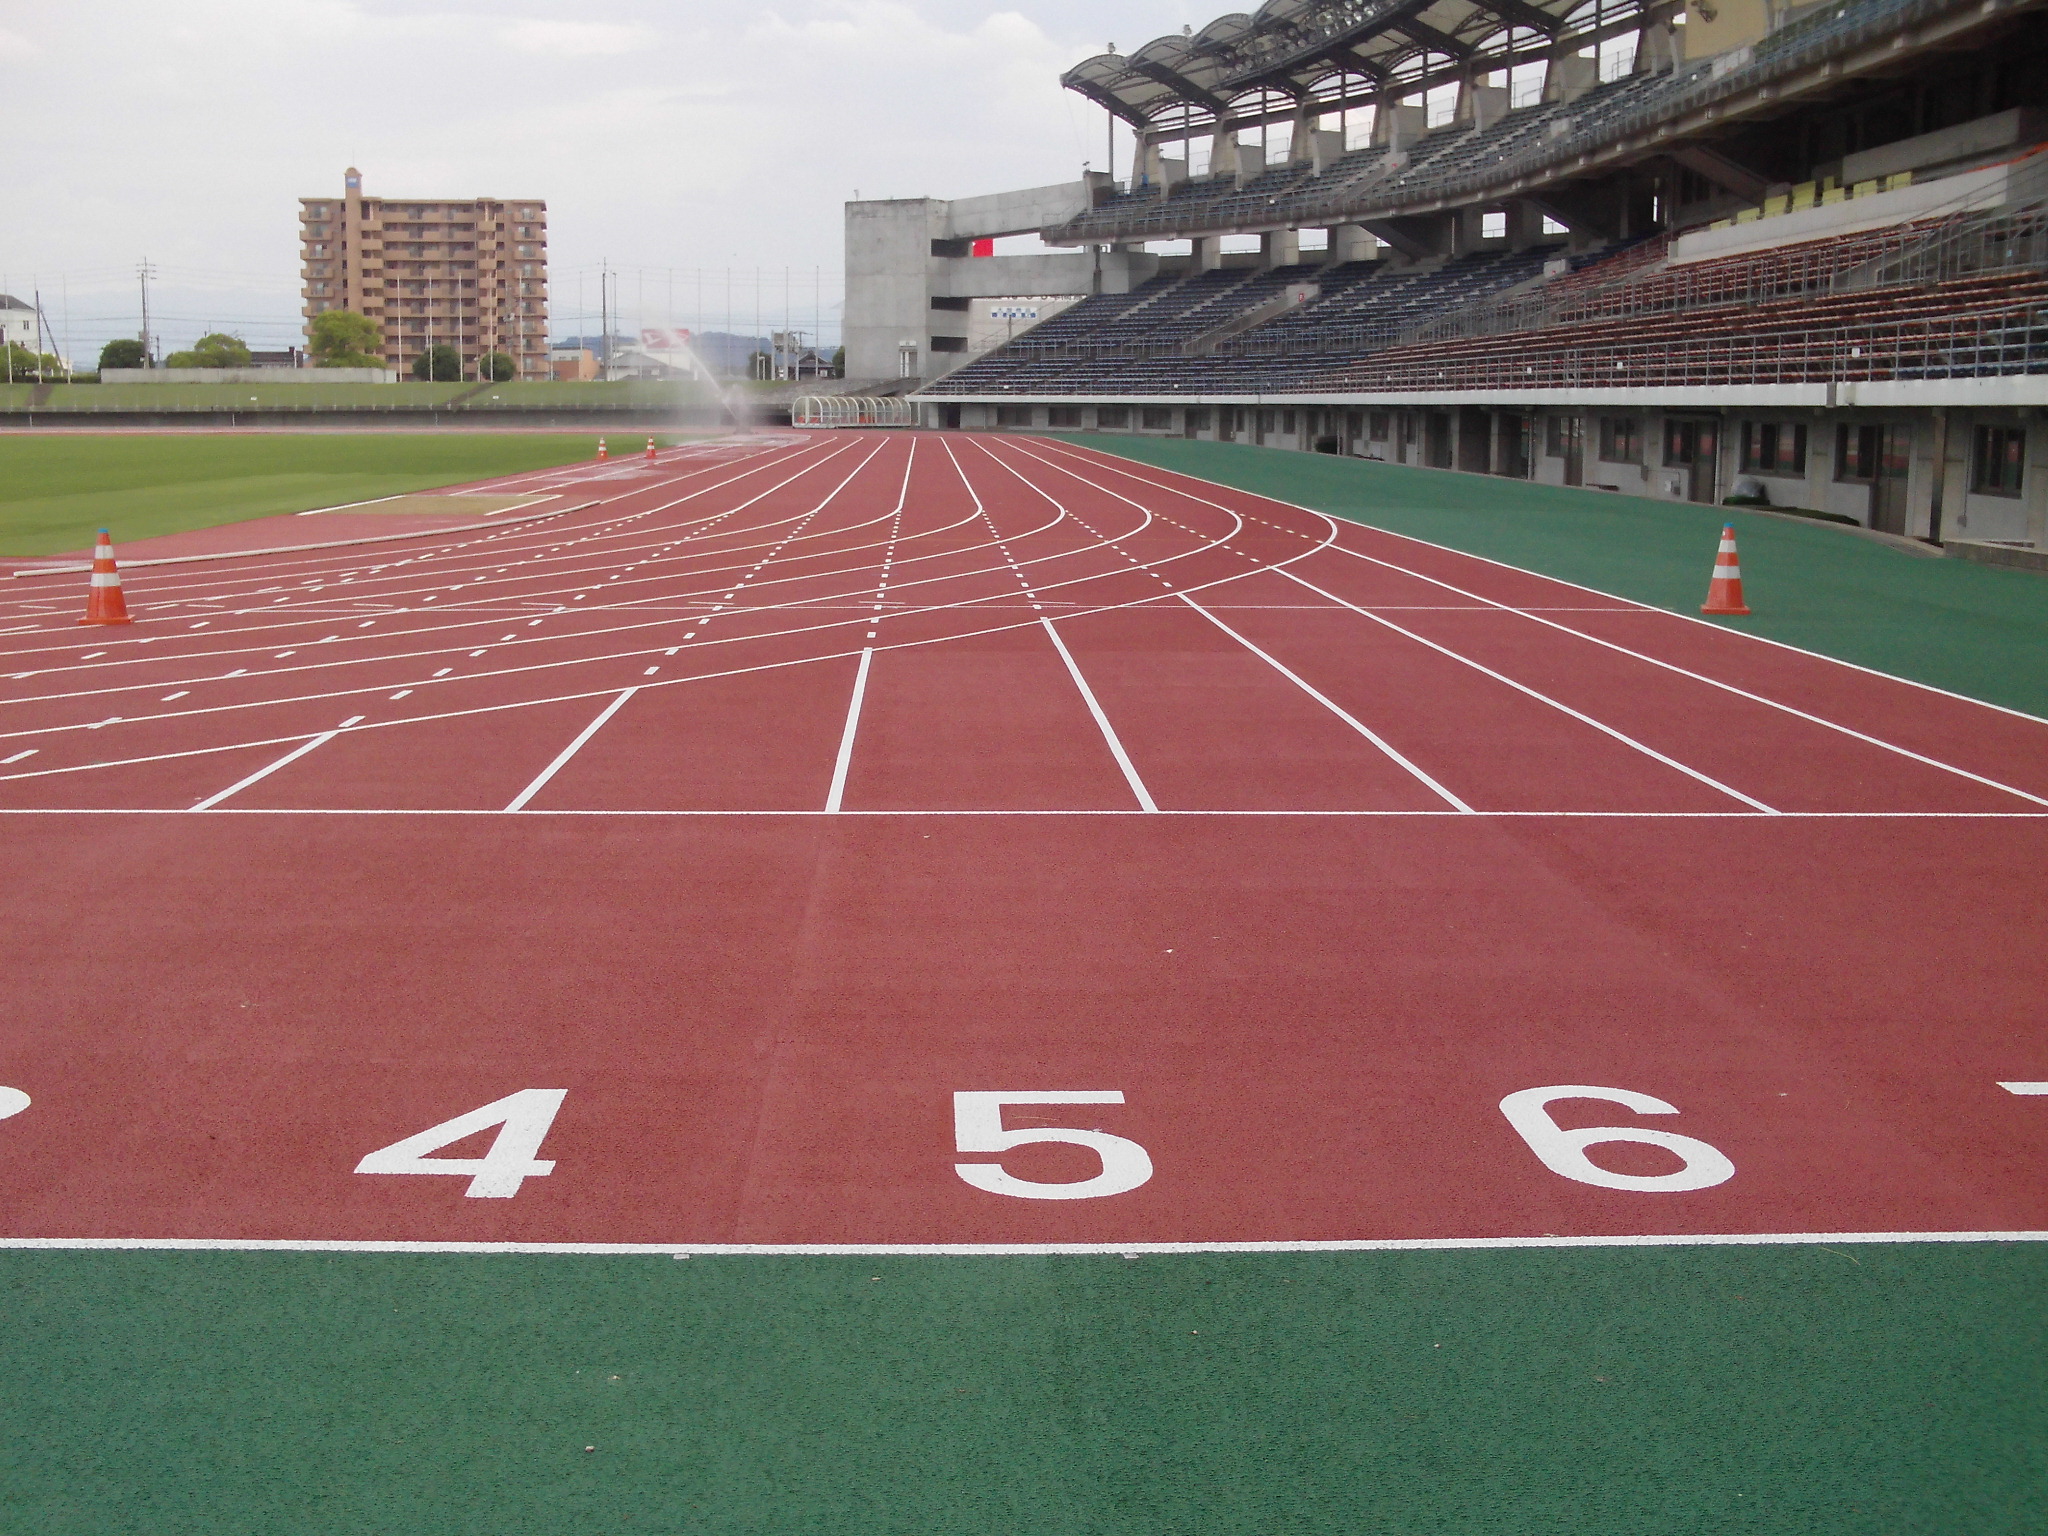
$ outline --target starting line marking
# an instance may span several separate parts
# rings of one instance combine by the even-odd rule
[[[1402,1252],[1585,1248],[1874,1245],[2048,1242],[2048,1231],[2011,1231],[1689,1234],[1294,1241],[1069,1243],[848,1244],[556,1243],[190,1238],[0,1238],[0,1251],[160,1251],[348,1253],[409,1255],[713,1257],[853,1256],[900,1257],[1116,1256]]]
[[[2048,1082],[2002,1082],[1998,1085],[2014,1095],[2025,1096],[2048,1096]]]

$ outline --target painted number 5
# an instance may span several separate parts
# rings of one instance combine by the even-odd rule
[[[967,1184],[990,1193],[1024,1199],[1065,1200],[1100,1198],[1127,1192],[1145,1184],[1154,1174],[1146,1149],[1125,1138],[1100,1131],[1058,1127],[1007,1130],[1002,1123],[1005,1105],[1124,1104],[1124,1094],[1116,1091],[1055,1091],[1051,1092],[955,1092],[956,1148],[963,1153],[994,1153],[1038,1143],[1063,1143],[1085,1147],[1101,1158],[1102,1172],[1090,1178],[1071,1182],[1044,1182],[1017,1178],[995,1163],[956,1163],[955,1171]]]
[[[1547,1168],[1563,1177],[1598,1187],[1635,1192],[1679,1192],[1711,1188],[1731,1179],[1737,1170],[1720,1150],[1698,1139],[1670,1132],[1633,1127],[1592,1127],[1566,1131],[1552,1119],[1546,1106],[1558,1100],[1583,1099],[1614,1103],[1642,1115],[1679,1114],[1675,1106],[1649,1095],[1627,1090],[1582,1086],[1530,1088],[1507,1095],[1499,1104],[1503,1114]],[[1606,1143],[1635,1143],[1659,1147],[1677,1155],[1685,1166],[1666,1175],[1636,1175],[1614,1173],[1598,1166],[1585,1155],[1589,1148]]]

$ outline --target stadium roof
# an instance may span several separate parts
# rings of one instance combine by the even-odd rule
[[[1141,129],[1200,118],[1273,116],[1264,101],[1250,111],[1232,111],[1239,98],[1280,95],[1295,105],[1313,100],[1327,109],[1376,98],[1392,87],[1404,93],[1477,67],[1491,69],[1548,54],[1560,40],[1590,41],[1639,26],[1648,7],[1643,0],[1268,0],[1255,14],[1225,14],[1198,31],[1161,37],[1126,55],[1110,52],[1085,61],[1067,72],[1061,82]]]

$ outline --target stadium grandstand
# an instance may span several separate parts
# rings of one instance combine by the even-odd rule
[[[1792,7],[1748,0],[1271,0],[1257,11],[1077,64],[1063,82],[1126,126],[1129,162],[1076,183],[949,202],[924,199],[848,205],[848,374],[917,396],[932,427],[1099,430],[1239,441],[1698,502],[1736,501],[1815,511],[1909,538],[2048,547],[2048,101],[2048,23],[2037,0],[1842,0]],[[979,353],[963,332],[971,304],[1021,294],[1082,299]],[[1043,244],[1017,255],[997,243],[1031,233]]]

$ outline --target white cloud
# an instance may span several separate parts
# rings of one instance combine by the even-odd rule
[[[146,255],[165,268],[159,311],[174,346],[223,326],[278,346],[297,329],[295,199],[338,191],[343,167],[361,166],[371,192],[398,197],[533,196],[549,201],[557,330],[572,331],[579,283],[594,309],[598,260],[628,271],[619,291],[630,321],[724,319],[724,268],[775,273],[766,319],[779,317],[783,268],[806,290],[817,268],[829,293],[841,262],[842,203],[853,195],[955,197],[1070,179],[1103,153],[1104,113],[1058,88],[1059,72],[1115,37],[1126,45],[1230,8],[1224,0],[1192,10],[1173,0],[482,0],[96,0],[92,6],[44,5],[0,41],[41,51],[37,68],[9,70],[0,99],[15,205],[44,211],[0,252],[0,291],[39,276],[46,293],[67,281],[80,346],[135,329],[135,263]],[[234,110],[220,110],[205,82],[233,79]],[[731,304],[736,320],[751,326],[754,300],[742,286]],[[89,86],[92,110],[80,118],[76,93]]]
[[[28,37],[0,28],[0,59],[29,61],[42,57],[42,51]]]
[[[591,57],[625,55],[645,46],[650,40],[648,32],[641,27],[597,22],[524,20],[501,29],[498,36],[507,45],[517,50],[547,57]]]

